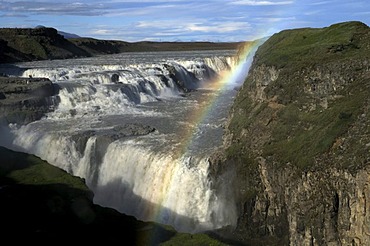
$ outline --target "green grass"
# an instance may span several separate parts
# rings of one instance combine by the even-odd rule
[[[187,246],[195,246],[193,245],[200,246],[222,246],[229,245],[212,238],[209,236],[205,234],[195,234],[177,233],[177,234],[172,237],[172,238],[165,242],[160,244],[162,246],[176,246],[180,245]]]
[[[297,66],[305,67],[314,64],[319,60],[324,61],[328,59],[335,59],[339,60],[345,57],[346,59],[350,56],[355,56],[362,55],[357,52],[359,40],[364,32],[367,32],[367,26],[359,22],[346,22],[344,23],[336,24],[329,27],[320,29],[306,28],[291,30],[286,30],[274,35],[265,42],[266,43],[259,48],[258,64],[264,64],[277,67],[277,68]]]
[[[31,36],[20,35],[18,36],[12,40],[14,42],[8,42],[9,46],[25,54],[31,55],[38,59],[47,59],[48,55],[45,49],[41,44],[36,38]]]
[[[70,198],[81,196],[91,196],[91,193],[85,184],[83,179],[71,175],[61,169],[51,165],[37,157],[33,155],[29,155],[24,153],[15,152],[2,147],[0,147],[0,178],[3,180],[10,180],[14,183],[22,185],[43,186],[55,185],[56,184],[60,186],[60,192],[65,193],[66,196]]]
[[[229,160],[234,160],[251,170],[256,166],[253,153],[260,152],[265,158],[273,157],[276,163],[283,166],[288,162],[302,169],[308,168],[314,164],[314,158],[329,151],[336,139],[345,134],[362,112],[363,106],[368,96],[366,88],[367,80],[361,79],[366,69],[362,62],[370,59],[370,32],[367,26],[359,22],[346,22],[319,29],[307,28],[283,31],[274,35],[258,48],[253,66],[265,65],[274,67],[280,70],[278,79],[270,83],[264,90],[268,99],[276,98],[276,103],[281,104],[281,109],[271,109],[266,102],[253,101],[249,94],[255,92],[255,83],[251,76],[247,78],[232,107],[233,114],[228,129],[233,135],[233,143],[225,150]],[[346,83],[335,91],[327,91],[328,95],[310,94],[305,91],[305,76],[311,76],[309,71],[321,71],[325,74],[339,74],[332,77],[345,79]],[[269,140],[263,139],[259,142],[266,141],[261,149],[249,149],[254,148],[250,139],[260,135],[269,136]],[[318,103],[323,97],[327,97],[329,105],[327,109],[322,108]],[[309,111],[308,106],[316,103],[316,109]],[[332,95],[340,95],[342,98],[332,99]],[[324,76],[321,80],[325,80]]]
[[[310,112],[299,110],[299,105],[293,103],[288,105],[278,113],[278,121],[274,128],[272,135],[272,141],[264,146],[264,155],[269,156],[274,156],[283,164],[289,162],[294,164],[300,168],[306,168],[314,163],[314,157],[320,154],[327,152],[332,146],[336,139],[345,133],[362,112],[362,107],[368,95],[365,90],[361,91],[360,85],[349,90],[355,93],[346,92],[346,96],[329,102],[329,109],[324,109],[319,107],[315,110]]]

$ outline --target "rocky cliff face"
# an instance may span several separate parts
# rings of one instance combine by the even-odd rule
[[[50,80],[42,78],[28,78],[6,77],[0,77],[0,124],[16,123],[21,124],[25,124],[40,119],[45,113],[50,111],[53,104],[51,96],[55,95],[57,88]]]
[[[370,245],[370,114],[369,110],[370,92],[370,28],[364,24],[357,22],[347,22],[320,29],[300,29],[283,31],[270,37],[258,50],[248,76],[236,99],[230,114],[224,146],[224,151],[212,160],[212,176],[218,177],[231,172],[235,172],[234,187],[234,194],[239,212],[238,224],[232,235],[242,242],[287,245]],[[215,184],[222,185],[221,181]]]

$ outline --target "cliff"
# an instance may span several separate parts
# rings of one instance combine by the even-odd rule
[[[319,29],[308,28],[283,31],[272,36],[257,50],[252,66],[246,79],[236,98],[230,113],[224,140],[224,150],[212,158],[212,174],[216,185],[222,186],[225,175],[233,175],[233,190],[239,213],[239,219],[235,230],[223,233],[244,243],[271,245],[370,245],[370,239],[370,95],[370,28],[361,22],[346,22]]]

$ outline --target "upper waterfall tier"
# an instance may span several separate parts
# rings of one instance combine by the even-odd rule
[[[151,53],[122,54],[92,58],[68,60],[57,60],[46,62],[40,62],[19,63],[9,67],[0,67],[0,72],[12,76],[47,78],[58,86],[59,92],[54,101],[56,111],[48,117],[68,117],[72,116],[126,113],[139,113],[131,106],[144,103],[157,101],[163,98],[176,96],[203,87],[208,87],[207,83],[214,82],[220,72],[231,69],[234,62],[232,51],[203,52],[199,54],[195,52],[183,52],[179,54],[175,52]]]

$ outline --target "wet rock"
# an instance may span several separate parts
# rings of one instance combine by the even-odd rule
[[[142,135],[146,135],[155,131],[156,130],[155,128],[150,126],[137,123],[130,123],[132,124],[128,124],[117,126],[116,125],[113,129],[118,135],[119,137],[136,136]]]
[[[169,77],[175,82],[179,89],[183,91],[184,92],[190,92],[195,90],[196,88],[195,83],[196,85],[198,81],[199,82],[195,75],[193,73],[189,73],[186,77],[178,71],[177,71],[175,67],[170,65],[164,64],[169,73]]]
[[[119,82],[119,75],[118,74],[114,74],[111,76],[111,80],[114,84],[115,83]]]

